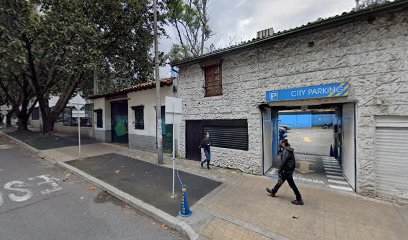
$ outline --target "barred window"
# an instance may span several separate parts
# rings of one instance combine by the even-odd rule
[[[222,65],[220,64],[216,64],[214,65],[208,66],[204,68],[205,82],[205,96],[207,97],[214,96],[218,96],[223,94],[222,83]]]
[[[135,121],[134,123],[135,129],[139,129],[143,130],[144,128],[144,106],[134,106],[132,107],[131,107],[134,112],[135,116]]]
[[[97,109],[93,111],[96,113],[96,127],[99,128],[103,128],[103,114],[102,116],[103,110],[101,109]]]

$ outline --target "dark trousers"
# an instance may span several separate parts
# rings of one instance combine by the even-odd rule
[[[293,177],[292,173],[290,173],[282,172],[280,177],[281,179],[281,181],[278,181],[278,182],[272,190],[273,193],[277,193],[277,192],[281,186],[282,186],[285,181],[287,181],[289,185],[292,189],[295,195],[297,200],[301,200],[302,198],[300,193],[293,179]]]
[[[204,161],[201,162],[204,163],[206,162],[208,167],[210,164],[211,157],[211,153],[209,149],[208,150],[204,149],[204,151],[206,158]]]

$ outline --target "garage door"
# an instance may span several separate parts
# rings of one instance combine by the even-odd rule
[[[382,117],[376,119],[376,133],[375,140],[376,148],[375,161],[376,187],[377,195],[383,197],[398,200],[408,200],[408,121],[408,117]]]

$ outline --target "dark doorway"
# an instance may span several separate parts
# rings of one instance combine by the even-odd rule
[[[166,124],[165,113],[165,106],[162,106],[161,109],[162,127],[162,135],[163,147],[163,151],[166,153],[172,153],[173,149],[173,124]]]
[[[201,150],[200,146],[203,130],[202,121],[186,121],[186,136],[185,134],[186,140],[186,159],[201,161]]]
[[[128,143],[128,104],[127,100],[121,100],[119,101],[112,101],[111,104],[111,122],[112,142],[121,143]]]

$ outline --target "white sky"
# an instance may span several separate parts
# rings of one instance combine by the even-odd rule
[[[216,48],[222,48],[227,46],[232,43],[250,40],[255,37],[258,31],[272,27],[276,32],[300,26],[309,22],[317,20],[319,17],[324,18],[350,11],[355,5],[355,0],[209,0],[210,4],[209,11],[210,27],[213,31],[213,37],[205,44],[208,48],[212,42]],[[160,51],[168,52],[173,42],[177,43],[177,39],[174,31],[172,27],[168,26],[166,30],[171,38],[165,39],[160,39]],[[170,67],[160,69],[161,78],[170,76]]]

